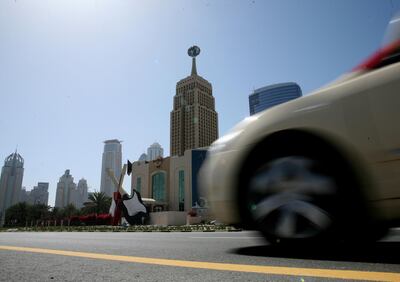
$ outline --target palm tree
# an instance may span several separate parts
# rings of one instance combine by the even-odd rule
[[[104,213],[108,213],[111,203],[111,197],[109,197],[103,192],[95,192],[91,194],[90,194],[88,198],[91,202],[92,203],[87,206],[88,211],[93,212],[99,214]]]
[[[56,220],[57,220],[61,219],[61,215],[60,213],[61,211],[59,207],[53,207],[50,212],[50,215],[51,219]]]
[[[50,206],[43,204],[36,204],[34,205],[29,205],[29,219],[36,220],[44,220],[49,218],[50,212]]]
[[[30,205],[25,202],[21,202],[9,207],[6,211],[6,216],[5,220],[7,225],[23,226],[29,222],[44,221],[49,219],[51,215],[50,211],[50,207],[44,204],[40,204]]]
[[[63,217],[68,217],[74,216],[79,214],[79,210],[76,208],[74,204],[70,203],[61,210],[61,215],[62,213]]]

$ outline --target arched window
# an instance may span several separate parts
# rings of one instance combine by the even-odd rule
[[[159,201],[163,201],[167,200],[165,198],[166,191],[165,193],[165,182],[166,184],[165,177],[165,172],[158,172],[153,175],[152,176],[152,195],[154,200]]]

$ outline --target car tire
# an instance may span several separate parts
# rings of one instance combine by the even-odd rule
[[[340,213],[337,204],[339,200],[339,189],[336,176],[329,172],[322,161],[305,155],[298,154],[287,156],[283,155],[270,159],[256,168],[249,178],[246,196],[246,206],[252,220],[255,225],[271,243],[292,243],[314,241],[321,241],[334,233],[335,226]]]
[[[320,146],[311,147],[305,150],[299,147],[288,150],[277,150],[271,154],[256,152],[253,156],[252,163],[247,170],[244,185],[247,189],[243,189],[238,193],[242,214],[242,218],[251,223],[252,227],[259,230],[271,244],[292,245],[325,244],[330,243],[358,241],[368,242],[378,240],[388,229],[380,223],[373,222],[370,217],[353,172],[340,156],[334,152],[324,149],[322,154]]]

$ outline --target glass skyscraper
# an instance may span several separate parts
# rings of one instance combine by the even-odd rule
[[[249,101],[250,115],[258,113],[269,108],[291,100],[296,98],[301,97],[302,93],[300,86],[298,84],[291,82],[286,83],[282,83],[271,85],[254,90],[254,93],[249,95]]]

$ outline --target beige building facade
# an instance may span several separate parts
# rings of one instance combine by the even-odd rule
[[[183,211],[187,212],[195,208],[206,208],[207,204],[206,199],[201,198],[197,192],[198,172],[205,157],[206,153],[206,149],[195,149],[191,150],[186,150],[183,156],[179,156],[169,157],[148,162],[146,161],[138,161],[133,163],[132,167],[131,190],[138,190],[143,198],[151,198],[156,201],[151,206],[150,211],[154,212],[165,211]]]

